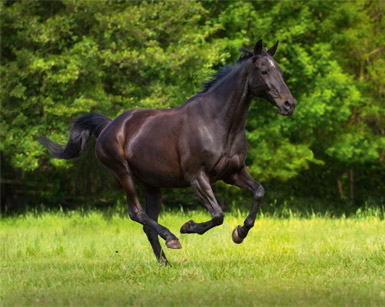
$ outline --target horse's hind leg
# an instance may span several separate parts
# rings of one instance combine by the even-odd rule
[[[120,182],[126,194],[130,218],[155,232],[165,240],[167,248],[177,249],[181,248],[178,238],[165,227],[159,224],[145,213],[139,201],[131,169],[126,160],[117,158],[115,152],[115,159],[111,159],[112,153],[111,155],[107,155],[100,150],[98,155],[99,159],[113,174]]]
[[[129,215],[131,219],[145,226],[154,231],[166,241],[166,245],[168,248],[177,249],[181,248],[178,238],[174,235],[165,227],[159,224],[148,216],[143,210],[143,209],[139,202],[133,178],[130,174],[119,174],[119,178],[122,185],[126,193],[129,210]]]
[[[162,202],[162,193],[158,188],[142,187],[146,200],[146,212],[148,216],[156,222],[158,222],[158,216],[161,208]],[[154,253],[161,265],[167,265],[169,264],[159,242],[158,234],[147,226],[143,226],[143,229],[147,236],[150,242],[153,249]]]

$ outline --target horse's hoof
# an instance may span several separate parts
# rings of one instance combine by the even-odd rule
[[[167,242],[166,241],[166,245],[168,248],[175,249],[181,249],[182,247],[179,241],[180,240],[171,240]]]
[[[237,230],[241,227],[239,226],[238,226],[233,230],[232,235],[232,239],[234,243],[239,244],[243,242],[243,240],[239,235],[239,230]]]
[[[169,263],[167,259],[163,258],[159,261],[159,264],[162,268],[163,266],[167,267],[172,267],[171,263]]]
[[[191,220],[187,222],[183,225],[182,226],[180,230],[180,233],[192,233],[191,228],[194,224],[194,222],[195,221]]]

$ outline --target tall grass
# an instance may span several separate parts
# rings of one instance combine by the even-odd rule
[[[183,250],[164,250],[173,267],[159,267],[140,225],[121,214],[94,212],[63,212],[35,214],[0,219],[0,305],[206,305],[385,305],[385,224],[382,210],[356,212],[356,216],[336,218],[318,216],[314,214],[304,218],[289,212],[287,218],[262,215],[241,245],[235,245],[231,239],[232,228],[244,221],[245,212],[233,212],[227,216],[223,225],[211,230],[202,236],[178,234],[180,226],[189,219],[204,221],[210,217],[205,212],[169,212],[161,215],[160,222],[180,237]]]

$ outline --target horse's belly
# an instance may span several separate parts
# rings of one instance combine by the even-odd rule
[[[175,187],[181,187],[188,186],[188,184],[184,179],[182,172],[179,165],[178,155],[169,147],[161,146],[157,146],[156,140],[151,146],[147,146],[141,142],[142,145],[131,149],[126,157],[129,164],[138,178],[142,181],[152,186],[168,188]]]
[[[160,163],[154,163],[148,164],[146,163],[142,164],[137,160],[133,162],[128,161],[134,172],[135,176],[143,182],[144,182],[151,186],[163,188],[171,188],[184,187],[189,186],[189,183],[184,180],[183,176],[177,171],[171,168],[166,167]]]

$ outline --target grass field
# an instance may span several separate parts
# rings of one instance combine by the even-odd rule
[[[180,238],[183,249],[165,251],[173,267],[159,267],[140,225],[118,215],[106,217],[101,213],[59,213],[0,218],[0,305],[186,305],[190,306],[205,305],[385,305],[385,221],[376,215],[337,219],[314,216],[306,219],[294,217],[283,219],[265,217],[259,218],[242,245],[235,245],[230,238],[234,227],[242,222],[245,216],[236,213],[227,214],[224,225],[211,230],[204,235],[181,235],[178,228],[192,216],[196,221],[205,221],[209,217],[203,213],[164,213],[159,220]]]

